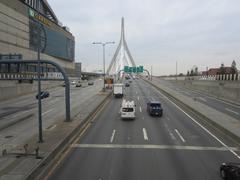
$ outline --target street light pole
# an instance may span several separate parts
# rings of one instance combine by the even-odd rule
[[[102,45],[103,49],[103,91],[105,91],[105,46],[108,44],[113,44],[116,42],[94,42],[91,44],[98,44]]]
[[[37,67],[38,85],[38,113],[39,129],[39,141],[37,142],[41,143],[43,142],[42,127],[42,107],[40,95],[41,93],[41,88],[40,71],[40,57],[41,45],[40,34],[41,32],[40,27],[40,23],[38,19],[37,20],[38,35],[37,39],[38,39],[37,61],[38,61]],[[37,3],[37,15],[39,18],[40,4],[40,0],[38,0]]]

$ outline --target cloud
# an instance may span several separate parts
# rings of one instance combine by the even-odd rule
[[[174,74],[176,61],[182,62],[179,66],[179,71],[184,73],[194,65],[199,66],[199,69],[205,70],[205,66],[212,67],[219,66],[222,61],[229,66],[234,58],[239,68],[240,46],[240,25],[238,21],[240,17],[240,0],[180,0],[87,0],[68,0],[57,0],[59,1],[48,0],[60,21],[69,26],[76,39],[76,61],[82,61],[84,67],[102,68],[102,52],[101,48],[90,44],[94,41],[116,41],[115,45],[108,46],[106,50],[107,58],[106,62],[109,63],[113,55],[120,37],[120,21],[122,16],[125,17],[125,27],[126,39],[130,50],[137,64],[142,64],[149,67],[151,64],[158,68],[153,72],[159,75],[162,74]]]

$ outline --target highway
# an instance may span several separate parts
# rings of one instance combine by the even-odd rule
[[[171,81],[166,81],[162,79],[158,78],[154,78],[155,82],[157,82],[163,84],[168,87],[186,96],[194,98],[198,101],[209,106],[234,118],[238,120],[240,120],[240,106],[235,104],[218,99],[205,93],[201,91],[193,90],[188,89],[176,83],[171,83]]]
[[[14,122],[13,123],[0,130],[0,150],[5,147],[13,148],[23,143],[34,135],[38,133],[38,106],[37,101],[35,97],[36,94],[30,94],[23,96],[6,101],[0,102],[0,127],[10,122]],[[51,95],[47,98],[42,100],[42,110],[43,130],[47,130],[51,128],[54,128],[54,124],[58,121],[65,121],[65,87],[56,87],[56,88],[48,90]],[[72,86],[70,87],[71,117],[72,117],[78,112],[82,105],[86,104],[87,100],[100,92],[102,85],[102,81],[96,80],[94,86],[87,86],[76,88],[78,87]]]
[[[177,180],[181,179],[188,180],[220,180],[219,171],[219,167],[222,162],[239,162],[239,149],[235,148],[239,146],[232,139],[211,127],[207,127],[200,124],[197,119],[181,109],[154,88],[142,80],[138,79],[133,81],[130,86],[125,88],[125,94],[124,98],[134,100],[136,104],[136,120],[121,120],[119,112],[122,99],[116,99],[113,97],[105,107],[88,127],[78,140],[72,145],[60,163],[57,163],[51,172],[45,179],[54,180],[62,180],[66,179],[77,180],[81,179],[88,180],[145,180],[149,179],[154,180]],[[146,110],[146,103],[150,100],[158,100],[162,103],[163,109],[163,117],[153,117],[149,116]]]

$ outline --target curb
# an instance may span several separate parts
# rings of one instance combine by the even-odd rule
[[[49,169],[51,169],[51,168],[61,155],[61,152],[64,152],[68,147],[81,132],[81,128],[85,127],[86,123],[90,120],[91,120],[92,116],[101,108],[103,104],[107,102],[107,100],[111,97],[111,93],[109,93],[101,102],[101,103],[97,105],[98,106],[94,108],[94,110],[89,113],[86,118],[81,121],[63,140],[59,143],[53,151],[52,151],[27,174],[23,179],[29,180],[36,179],[42,179]]]
[[[208,123],[214,128],[218,130],[219,130],[233,139],[238,143],[240,143],[240,137],[236,135],[227,129],[215,122],[200,112],[193,108],[187,104],[186,104],[172,95],[166,91],[160,88],[160,87],[145,79],[142,79],[146,82],[152,85],[153,86],[162,93],[179,105],[180,104],[181,106],[186,108],[194,114],[198,116],[201,120],[206,122]]]

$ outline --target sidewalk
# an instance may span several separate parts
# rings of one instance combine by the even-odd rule
[[[45,130],[43,133],[44,143],[38,143],[38,135],[31,137],[28,141],[14,149],[9,152],[1,152],[0,159],[0,180],[13,180],[32,179],[36,179],[35,175],[42,171],[56,157],[56,155],[63,151],[64,147],[65,147],[69,144],[71,139],[77,134],[82,126],[94,113],[96,111],[101,107],[111,94],[107,92],[105,93],[100,93],[92,97],[85,106],[82,106],[78,113],[71,122],[58,122],[55,126]],[[39,148],[39,152],[37,156],[36,152],[36,148]],[[24,144],[28,144],[27,145],[26,151],[24,148]]]
[[[229,116],[210,107],[185,95],[181,94],[178,92],[165,86],[164,86],[160,83],[158,83],[153,77],[152,81],[151,81],[144,79],[148,82],[157,88],[163,91],[167,94],[180,101],[190,109],[200,114],[204,117],[212,124],[226,133],[237,141],[240,142],[240,121]]]

